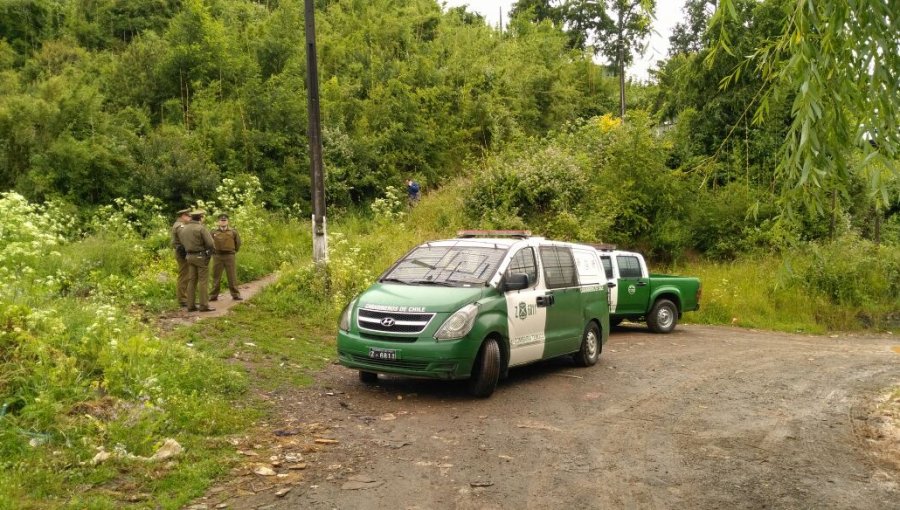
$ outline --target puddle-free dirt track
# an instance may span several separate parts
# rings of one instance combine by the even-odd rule
[[[873,405],[879,394],[900,380],[900,338],[885,336],[816,337],[716,327],[681,326],[671,335],[654,335],[638,324],[615,328],[596,367],[578,368],[566,358],[514,370],[489,400],[469,398],[462,384],[382,377],[375,387],[360,383],[356,372],[334,365],[321,372],[314,387],[270,395],[281,415],[278,423],[261,424],[259,436],[246,438],[247,447],[260,447],[263,460],[273,460],[287,485],[265,484],[247,468],[235,470],[229,481],[212,490],[204,501],[211,508],[225,503],[230,508],[398,509],[689,508],[900,508],[899,443],[872,433]],[[287,455],[302,457],[306,470],[289,473],[281,460]],[[301,431],[295,436],[272,433],[277,430]],[[337,441],[313,443],[313,436]],[[291,488],[279,498],[276,489]]]

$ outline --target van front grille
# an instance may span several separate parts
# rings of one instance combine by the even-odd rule
[[[390,334],[416,335],[424,331],[434,316],[434,313],[404,313],[377,311],[362,308],[358,310],[357,319],[359,329]]]

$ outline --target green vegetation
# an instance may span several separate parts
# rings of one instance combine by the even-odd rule
[[[720,324],[790,332],[822,334],[831,331],[849,331],[863,329],[900,329],[900,320],[898,296],[900,281],[900,251],[877,246],[853,237],[847,237],[836,243],[822,246],[814,245],[809,253],[797,254],[748,256],[735,261],[714,263],[710,262],[689,263],[675,267],[674,271],[700,277],[703,284],[702,310],[685,317],[687,321],[708,324]]]
[[[0,191],[0,246],[0,507],[118,508],[124,506],[180,508],[236,462],[227,439],[271,412],[256,393],[305,384],[333,355],[334,324],[345,303],[402,253],[423,240],[452,236],[458,228],[528,228],[546,237],[615,244],[644,252],[658,264],[704,279],[703,307],[688,321],[803,332],[897,329],[900,318],[900,185],[896,168],[896,90],[885,81],[897,76],[896,13],[856,13],[885,21],[850,27],[866,37],[850,37],[829,20],[848,16],[836,2],[724,1],[710,33],[708,1],[689,0],[686,19],[651,84],[626,83],[627,117],[617,118],[616,79],[592,61],[593,48],[630,48],[642,37],[653,2],[574,2],[523,1],[502,33],[462,7],[443,12],[435,0],[317,0],[324,144],[331,258],[323,276],[311,265],[302,4],[301,0],[0,0]],[[237,264],[242,282],[276,272],[279,281],[226,317],[164,332],[158,318],[174,310],[174,266],[168,236],[174,210],[190,205],[229,213],[246,243]],[[169,466],[116,457],[92,467],[97,450],[151,455],[167,437],[177,439],[186,452]],[[424,200],[409,211],[401,182],[409,175],[424,184]],[[642,11],[632,29],[612,23],[616,8]],[[841,74],[842,59],[800,58],[819,51],[849,60],[855,73]],[[884,54],[866,76],[857,60]],[[818,61],[835,73],[835,80],[816,77]],[[822,135],[835,122],[843,130]]]
[[[75,508],[84,506],[117,507],[123,502],[114,498],[151,493],[164,506],[177,507],[193,497],[228,466],[218,438],[244,430],[258,413],[255,403],[242,404],[250,386],[246,372],[178,341],[176,335],[161,335],[145,323],[160,311],[171,310],[175,270],[167,235],[169,223],[159,214],[156,200],[120,201],[101,209],[87,224],[87,237],[82,239],[62,210],[50,203],[39,208],[15,194],[0,195],[0,211],[4,213],[0,272],[5,282],[0,293],[0,447],[4,475],[0,479],[0,500],[17,508],[37,506],[44,497]],[[310,239],[298,222],[283,217],[262,228],[269,215],[255,205],[258,186],[238,189],[225,182],[213,207],[227,203],[249,238],[274,244],[290,239],[286,249],[274,252],[258,242],[248,246],[241,278],[255,278],[308,251],[303,240]],[[142,456],[151,456],[167,437],[175,438],[187,450],[183,460],[170,470],[148,463],[118,459],[93,467],[90,462],[99,448]]]
[[[160,221],[143,236],[136,235],[137,222],[124,222],[117,238],[102,230],[72,243],[58,237],[38,242],[32,254],[17,252],[21,262],[53,246],[60,253],[29,267],[5,257],[6,267],[22,267],[15,292],[8,286],[2,302],[2,392],[4,396],[0,433],[4,472],[0,480],[0,500],[17,502],[17,506],[36,506],[48,494],[61,506],[118,507],[137,492],[162,507],[177,507],[197,496],[236,459],[225,439],[252,426],[253,420],[269,411],[254,393],[309,383],[312,374],[333,358],[334,324],[344,304],[408,248],[423,240],[452,236],[462,226],[489,226],[466,213],[473,182],[463,178],[428,196],[409,212],[398,198],[385,197],[372,215],[354,214],[341,217],[332,225],[331,256],[324,279],[310,262],[310,237],[305,222],[264,212],[253,206],[253,193],[239,193],[249,200],[236,206],[235,219],[247,242],[244,257],[259,273],[243,271],[243,279],[280,269],[279,281],[229,316],[160,334],[137,319],[174,307],[174,263],[168,249],[157,247],[168,226]],[[839,243],[824,245],[801,256],[753,256],[726,263],[697,262],[675,268],[704,280],[703,309],[687,319],[709,323],[810,332],[885,326],[886,313],[897,309],[897,277],[878,280],[877,275],[897,275],[900,269],[897,251],[850,237]],[[148,456],[169,436],[185,446],[187,454],[168,468],[119,458],[96,466],[89,465],[98,448]],[[19,197],[3,198],[31,211],[32,224],[56,225],[52,212],[40,213]],[[560,226],[554,218],[538,216],[520,220],[542,233]],[[37,240],[20,235],[21,244]]]

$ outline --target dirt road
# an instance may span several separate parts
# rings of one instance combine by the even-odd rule
[[[209,302],[214,311],[206,312],[188,312],[184,308],[176,310],[157,318],[158,327],[164,331],[170,331],[179,326],[191,325],[201,320],[226,316],[233,307],[243,304],[244,301],[236,301],[230,298],[227,287],[216,302]],[[238,285],[242,299],[248,300],[261,291],[267,286],[276,281],[278,273],[272,273],[260,279]]]
[[[252,457],[225,485],[213,489],[204,501],[210,508],[226,503],[229,508],[397,509],[690,508],[900,508],[900,443],[873,433],[873,403],[881,390],[900,381],[900,337],[812,337],[714,327],[682,326],[671,335],[652,335],[638,325],[615,329],[596,367],[578,369],[568,358],[515,370],[489,400],[471,399],[460,384],[383,377],[377,386],[363,386],[355,372],[335,365],[323,372],[314,388],[270,396],[284,413],[279,423],[261,424],[260,434],[236,446]],[[279,475],[266,477],[252,474],[253,461],[269,464]]]

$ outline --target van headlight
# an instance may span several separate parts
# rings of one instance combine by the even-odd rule
[[[346,332],[350,332],[351,317],[353,308],[356,302],[356,297],[350,301],[341,314],[339,324],[339,329]]]
[[[473,327],[478,311],[478,306],[475,304],[470,304],[461,308],[447,319],[444,322],[433,337],[438,340],[449,340],[462,338],[470,332]]]

